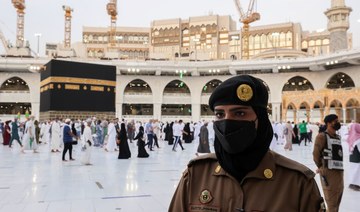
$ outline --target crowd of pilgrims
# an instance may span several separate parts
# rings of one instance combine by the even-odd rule
[[[40,123],[31,116],[24,122],[19,122],[17,118],[3,122],[0,121],[1,142],[11,148],[16,141],[21,147],[21,152],[25,154],[25,150],[31,150],[37,154],[39,144],[49,144],[51,152],[63,152],[63,161],[66,162],[65,155],[69,151],[70,160],[75,160],[72,157],[72,145],[82,145],[81,149],[84,153],[82,157],[81,162],[87,165],[91,165],[90,161],[91,151],[92,148],[101,148],[107,152],[119,151],[118,159],[127,159],[131,157],[129,143],[136,142],[138,149],[138,153],[137,157],[143,158],[150,157],[147,151],[154,151],[155,148],[160,148],[159,141],[162,141],[172,146],[172,151],[176,151],[178,145],[184,150],[182,143],[191,143],[193,140],[200,141],[196,155],[210,153],[210,143],[213,143],[215,136],[212,124],[204,121],[184,123],[181,119],[173,122],[162,122],[152,119],[143,122],[139,121],[131,121],[115,119],[98,119],[95,117],[84,120],[79,120],[61,119],[57,118]],[[67,141],[66,137],[71,137],[71,141]]]
[[[47,144],[50,146],[49,150],[53,153],[62,151],[62,160],[66,162],[65,154],[69,151],[69,160],[75,160],[72,157],[72,145],[81,145],[82,156],[80,162],[86,165],[90,165],[91,153],[91,148],[99,148],[106,152],[113,152],[118,151],[118,159],[129,159],[131,155],[129,144],[135,142],[138,148],[138,152],[137,157],[144,158],[150,157],[147,151],[154,151],[155,148],[160,148],[159,141],[172,146],[172,151],[177,151],[178,144],[185,151],[182,142],[189,143],[194,142],[199,145],[195,154],[198,155],[210,153],[210,146],[213,146],[215,137],[213,126],[213,122],[202,121],[185,123],[181,120],[177,120],[173,122],[162,122],[152,119],[143,122],[114,119],[112,120],[106,119],[100,120],[95,117],[84,120],[56,119],[40,123],[32,115],[24,122],[19,122],[17,118],[3,122],[0,119],[0,143],[7,145],[12,148],[16,143],[21,146],[21,152],[25,154],[25,150],[31,150],[37,154],[39,144]],[[324,126],[303,121],[299,123],[290,123],[289,121],[285,123],[272,123],[274,134],[270,147],[271,150],[275,150],[280,146],[287,150],[292,151],[292,144],[301,145],[304,140],[304,146],[309,146],[319,132],[323,132],[325,130]],[[351,156],[354,154],[354,148],[359,153],[360,145],[360,124],[356,123],[348,124],[344,124],[338,132],[343,141],[347,142]],[[350,181],[350,186],[353,190],[360,191],[360,181],[358,177],[360,173],[360,161],[355,163],[350,160],[351,169],[350,170],[353,177]]]

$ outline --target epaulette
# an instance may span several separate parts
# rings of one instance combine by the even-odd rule
[[[272,152],[273,155],[275,159],[275,163],[279,166],[296,171],[297,171],[305,175],[308,179],[312,179],[315,177],[315,173],[307,167],[302,164],[299,163],[283,156],[274,152]]]
[[[208,153],[210,154],[202,155],[193,159],[189,161],[188,166],[189,167],[196,163],[200,161],[205,161],[209,160],[216,161],[218,160],[215,154],[216,153]]]

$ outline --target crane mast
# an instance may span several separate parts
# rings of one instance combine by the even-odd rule
[[[107,12],[109,16],[110,14],[111,20],[109,36],[109,42],[111,47],[115,47],[116,45],[116,29],[117,11],[117,0],[110,0],[110,1],[107,5]]]
[[[64,43],[64,47],[70,49],[71,47],[71,18],[72,18],[71,14],[73,11],[74,10],[70,7],[65,5],[63,5],[63,9],[65,12],[65,26]]]
[[[256,0],[250,0],[248,8],[246,12],[246,14],[244,11],[240,3],[240,0],[234,0],[235,4],[240,16],[240,22],[243,23],[242,34],[242,58],[245,59],[249,59],[249,38],[250,34],[249,30],[250,26],[250,23],[260,20],[260,15],[259,13],[254,11],[254,7],[256,2]]]
[[[2,41],[3,45],[4,48],[6,53],[8,53],[9,49],[9,45],[5,38],[5,37],[0,29],[0,40]]]
[[[12,4],[13,4],[17,11],[17,26],[16,43],[16,47],[20,48],[24,47],[24,17],[25,11],[24,13],[25,7],[25,0],[12,0]]]

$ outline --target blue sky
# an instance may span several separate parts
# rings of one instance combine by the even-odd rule
[[[110,19],[106,11],[106,5],[109,0],[26,0],[25,29],[25,37],[30,43],[31,48],[35,50],[37,45],[37,40],[34,34],[41,33],[40,44],[40,55],[44,54],[45,42],[57,43],[62,42],[64,38],[64,14],[62,9],[62,5],[69,5],[74,9],[72,23],[72,42],[81,41],[82,26],[109,26]],[[152,20],[174,18],[187,18],[190,16],[199,16],[206,15],[210,13],[222,15],[230,15],[236,20],[238,20],[238,15],[233,0],[122,0],[118,0],[118,26],[126,26],[149,27]],[[257,9],[261,16],[261,20],[252,25],[262,25],[287,22],[301,22],[303,30],[313,31],[326,28],[327,22],[324,11],[329,8],[332,0],[257,0]],[[10,0],[0,0],[0,29],[8,40],[15,44],[16,26],[16,11],[12,5]],[[345,0],[346,4],[354,9],[350,17],[351,25],[350,30],[353,34],[354,48],[360,48],[360,0]],[[249,0],[240,0],[243,5],[247,7]],[[3,53],[3,47],[0,43],[0,54]]]

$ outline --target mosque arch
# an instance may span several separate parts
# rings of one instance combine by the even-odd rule
[[[282,91],[302,91],[309,90],[314,90],[314,88],[311,82],[307,79],[301,76],[296,76],[291,78],[284,84]]]
[[[128,83],[126,87],[125,86],[124,94],[136,93],[147,94],[152,94],[152,90],[149,84],[143,80],[141,79],[135,79]]]
[[[287,105],[287,109],[290,110],[296,110],[297,109],[294,103],[290,103]]]
[[[304,101],[299,105],[298,115],[298,119],[301,120],[306,120],[308,123],[310,120],[310,104],[308,102]]]
[[[330,103],[330,107],[337,108],[342,108],[342,104],[341,101],[340,101],[336,99],[332,100]]]
[[[0,87],[0,91],[30,91],[28,84],[22,79],[18,77],[11,77],[3,82]]]
[[[319,100],[318,100],[314,102],[313,107],[315,109],[320,109],[324,108],[324,104]]]
[[[287,105],[285,110],[284,108],[284,116],[286,117],[283,117],[284,121],[289,121],[296,122],[297,116],[297,108],[295,104],[291,102],[288,104]]]
[[[310,104],[307,102],[306,101],[302,102],[299,106],[299,109],[308,109],[309,111],[310,107]]]
[[[172,80],[166,85],[163,91],[163,102],[161,106],[161,116],[163,117],[186,116],[188,117],[192,115],[191,92],[190,88],[184,81],[180,80]]]
[[[355,87],[355,84],[352,78],[348,75],[342,72],[337,72],[339,73],[334,74],[328,81],[326,85],[326,88],[330,89],[347,88]]]
[[[318,100],[313,103],[313,106],[311,110],[311,121],[313,122],[315,121],[320,123],[324,119],[325,105],[322,101]]]
[[[336,100],[338,99],[333,99],[330,103],[329,114],[335,114],[339,117],[339,121],[343,122],[343,106],[341,102],[342,101]]]
[[[359,123],[360,119],[360,104],[358,100],[353,98],[350,98],[346,103],[346,122],[354,122]]]
[[[202,89],[202,95],[205,94],[211,94],[216,88],[218,86],[223,82],[217,79],[214,79],[210,81],[205,84]]]
[[[171,94],[175,93],[180,94],[191,94],[189,87],[186,84],[186,83],[180,80],[174,80],[170,82],[165,86],[163,94]]]

